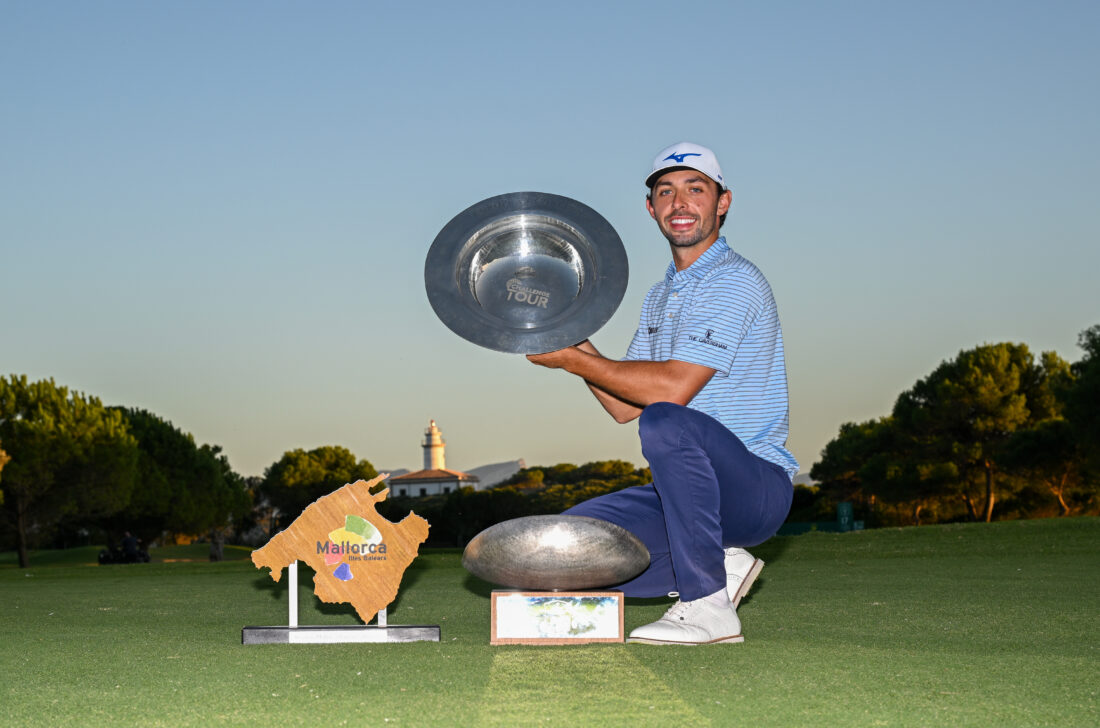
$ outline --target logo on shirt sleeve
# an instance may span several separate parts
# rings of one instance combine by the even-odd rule
[[[728,350],[728,346],[725,344],[711,338],[715,330],[708,328],[705,332],[705,336],[701,337],[696,335],[689,335],[688,339],[692,341],[716,347],[723,350]]]

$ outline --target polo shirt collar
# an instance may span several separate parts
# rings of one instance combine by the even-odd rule
[[[671,261],[666,271],[666,281],[672,281],[678,274],[681,279],[687,276],[698,278],[703,278],[718,261],[727,254],[730,250],[724,236],[720,236],[693,264],[683,271],[676,272],[675,263]]]

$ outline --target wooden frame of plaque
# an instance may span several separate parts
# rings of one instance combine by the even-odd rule
[[[491,594],[491,645],[527,644],[558,645],[597,643],[624,643],[624,604],[622,591],[567,591],[557,592],[494,590]]]

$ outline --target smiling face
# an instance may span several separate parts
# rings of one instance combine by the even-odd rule
[[[732,197],[729,191],[722,192],[714,181],[702,173],[691,169],[683,169],[665,173],[653,185],[651,194],[646,203],[647,209],[673,248],[689,248],[701,244],[704,250],[719,237],[720,218],[728,211]]]

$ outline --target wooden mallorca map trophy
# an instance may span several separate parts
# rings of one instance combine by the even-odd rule
[[[416,556],[429,531],[428,522],[412,512],[396,525],[381,517],[374,506],[388,496],[388,488],[374,495],[369,490],[387,476],[381,475],[371,480],[348,484],[314,502],[289,526],[252,553],[252,561],[258,568],[269,567],[273,581],[281,580],[283,566],[289,573],[288,622],[286,626],[247,626],[242,629],[242,644],[365,643],[431,641],[440,641],[440,626],[394,626],[387,623],[386,606],[394,600],[404,572]],[[297,616],[297,563],[301,559],[314,570],[314,593],[322,602],[351,604],[365,625],[299,626]],[[368,624],[378,615],[376,625]]]

